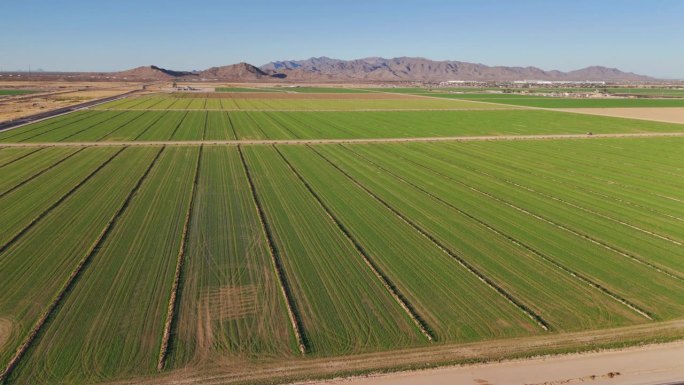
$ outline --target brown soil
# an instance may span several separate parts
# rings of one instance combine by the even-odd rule
[[[12,333],[13,325],[11,321],[7,319],[3,318],[0,318],[0,348],[2,348],[9,339]]]
[[[559,111],[579,113],[606,116],[628,118],[654,121],[663,122],[684,124],[684,108],[678,107],[668,107],[650,108],[640,107],[638,108],[583,108],[561,109],[555,109]]]
[[[229,286],[209,291],[203,294],[202,301],[206,302],[209,314],[212,320],[231,320],[241,318],[256,312],[257,301],[256,294],[256,287],[252,285],[235,287]]]
[[[200,98],[223,98],[246,99],[272,99],[295,100],[318,100],[322,99],[339,100],[397,100],[420,99],[421,96],[401,94],[381,93],[298,93],[276,92],[218,92],[216,93],[174,93],[173,95],[177,97]]]
[[[15,87],[20,85],[24,88],[45,91],[36,94],[12,96],[0,98],[0,122],[7,121],[85,102],[100,98],[122,94],[135,89],[139,89],[140,85],[132,85],[124,83],[94,83],[46,82],[0,82],[0,88],[4,85]]]

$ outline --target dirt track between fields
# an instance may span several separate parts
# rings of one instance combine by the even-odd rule
[[[474,136],[432,137],[400,138],[335,139],[299,139],[267,140],[214,140],[192,141],[123,141],[81,142],[47,142],[25,143],[0,143],[0,147],[90,147],[135,146],[189,146],[212,145],[298,145],[319,144],[353,144],[382,143],[431,142],[460,141],[502,141],[525,140],[565,140],[612,138],[639,138],[662,137],[684,137],[684,132],[669,132],[665,133],[634,133],[600,134],[589,135],[585,134],[522,135]]]
[[[585,354],[578,354],[556,357],[551,357],[467,366],[460,366],[428,370],[316,382],[308,382],[304,384],[329,385],[337,384],[362,385],[398,385],[421,384],[441,385],[462,384],[495,384],[499,385],[516,384],[550,385],[589,382],[594,385],[615,384],[670,384],[684,380],[684,365],[682,361],[684,354],[684,340],[667,344]]]
[[[569,333],[552,333],[539,336],[445,345],[438,344],[410,349],[327,358],[275,358],[270,361],[250,361],[244,358],[230,357],[199,367],[191,367],[170,371],[164,374],[147,378],[140,378],[117,382],[119,384],[130,384],[151,385],[172,383],[179,385],[201,384],[208,385],[247,383],[257,383],[276,380],[282,382],[325,377],[330,378],[347,376],[354,373],[427,368],[452,364],[474,362],[496,361],[521,357],[545,355],[554,352],[561,353],[595,349],[599,347],[613,344],[634,343],[645,340],[654,341],[684,337],[684,319],[672,321],[643,324],[619,328]],[[670,344],[636,348],[657,350]],[[514,361],[521,364],[539,359],[532,358]],[[421,381],[411,383],[430,383]],[[680,343],[684,350],[684,342]],[[605,373],[594,373],[600,375]]]

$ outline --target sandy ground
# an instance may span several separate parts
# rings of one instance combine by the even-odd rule
[[[288,140],[214,140],[192,141],[116,141],[86,142],[44,142],[0,143],[0,147],[71,147],[88,146],[99,147],[122,146],[158,146],[162,145],[177,146],[224,145],[296,145],[319,144],[366,143],[387,143],[420,142],[465,141],[538,140],[583,139],[606,138],[636,138],[659,137],[684,137],[684,132],[674,132],[670,133],[640,133],[598,134],[591,135],[581,134],[546,135],[521,135],[477,136],[432,137],[416,138],[378,138],[356,139],[298,139]]]
[[[524,360],[478,365],[450,367],[430,370],[406,372],[348,379],[342,379],[319,382],[308,382],[304,384],[394,385],[425,384],[439,385],[458,384],[493,385],[542,384],[546,385],[584,383],[595,385],[622,384],[665,384],[684,383],[684,340],[680,342],[621,350]]]
[[[27,89],[34,89],[44,91],[36,94],[12,96],[0,98],[0,122],[7,121],[48,111],[81,103],[91,100],[122,94],[135,89],[139,89],[140,85],[121,83],[57,82],[0,82],[0,87],[15,88],[20,86]]]
[[[663,122],[684,124],[684,108],[680,107],[668,107],[650,108],[640,107],[638,108],[583,108],[561,109],[554,109],[558,111],[579,113],[604,116],[619,117],[646,120]]]

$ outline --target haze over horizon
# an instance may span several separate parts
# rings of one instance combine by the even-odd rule
[[[80,0],[61,2],[29,1],[6,4],[5,34],[0,37],[0,70],[44,69],[50,71],[115,71],[153,64],[176,70],[195,70],[245,61],[258,66],[271,61],[304,59],[323,56],[345,60],[379,56],[387,58],[405,56],[509,66],[534,66],[547,70],[569,71],[596,65],[662,78],[684,78],[684,53],[674,45],[684,39],[684,30],[679,19],[684,12],[684,3],[679,1],[552,1],[480,1],[473,3],[432,0],[422,2],[417,11],[413,2],[380,0],[368,4],[358,1],[325,3],[309,0],[288,2],[230,3],[215,1],[149,1],[142,3],[125,0],[115,3],[96,4]]]

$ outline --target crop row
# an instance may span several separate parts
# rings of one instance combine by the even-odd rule
[[[669,318],[681,315],[681,289],[683,281],[677,277],[682,273],[671,268],[666,273],[653,264],[665,264],[665,260],[656,259],[657,249],[652,249],[650,253],[641,253],[632,247],[635,242],[626,244],[610,236],[610,228],[619,233],[621,228],[613,224],[604,228],[600,225],[603,219],[561,208],[562,204],[554,201],[553,205],[539,196],[527,196],[528,192],[518,191],[508,186],[478,175],[461,166],[458,152],[451,145],[423,147],[419,145],[411,146],[386,146],[387,151],[364,151],[364,155],[456,207],[499,229],[505,229],[508,235],[528,245],[571,270],[578,272],[623,298],[658,318]],[[478,165],[477,160],[471,158],[469,163]],[[629,278],[636,276],[644,278],[637,281]],[[641,236],[642,240],[648,241],[650,236]],[[593,204],[600,205],[602,201],[597,199]]]
[[[684,98],[653,99],[649,98],[573,98],[549,97],[530,95],[502,94],[449,94],[432,92],[428,93],[420,92],[415,95],[429,96],[439,98],[458,100],[484,101],[492,103],[509,105],[514,106],[521,106],[547,108],[622,108],[645,107],[684,107]]]
[[[15,364],[31,346],[47,320],[75,280],[91,254],[92,248],[97,245],[97,240],[115,217],[117,209],[149,163],[157,149],[129,149],[115,153],[116,157],[103,167],[78,189],[38,223],[25,232],[22,238],[3,253],[1,265],[4,271],[13,272],[3,277],[1,286],[11,295],[4,296],[0,303],[0,314],[5,314],[15,321],[13,337],[3,353],[1,364],[4,371],[9,355],[21,340],[23,348],[18,348],[13,359]],[[65,223],[70,227],[68,233],[64,229]],[[116,185],[110,182],[115,178],[119,181]]]
[[[0,198],[0,293],[0,321],[12,326],[0,353],[2,369],[13,366],[10,383],[89,382],[113,380],[156,373],[161,355],[164,368],[182,368],[220,361],[233,362],[257,358],[293,359],[302,351],[309,356],[332,356],[427,345],[604,328],[679,318],[684,314],[684,270],[680,243],[681,237],[681,138],[610,141],[373,144],[292,146],[141,147],[24,150],[0,149],[3,194]],[[137,137],[206,138],[213,122],[235,125],[234,114],[186,113],[137,113],[134,119],[146,122],[144,128],[128,131]]]
[[[682,131],[682,125],[546,111],[474,111],[332,112],[272,112],[154,111],[94,111],[81,114],[56,118],[49,124],[41,122],[37,128],[32,125],[26,126],[0,134],[0,142],[74,142],[146,140],[151,141],[294,139],[405,138],[487,135],[575,134],[588,132],[601,133],[677,132]]]
[[[245,88],[233,87],[219,87],[214,90],[217,92],[278,92],[301,93],[366,93],[370,91],[360,89],[327,87],[275,87],[271,88],[265,87]]]
[[[80,382],[117,376],[149,373],[156,368],[165,321],[165,316],[172,285],[183,224],[188,208],[198,149],[194,148],[169,148],[164,151],[108,234],[94,250],[90,262],[30,351],[20,364],[16,372],[17,383],[53,382],[66,380]],[[144,149],[146,156],[128,167],[134,166],[123,193],[128,192],[159,149]],[[121,194],[118,203],[115,199],[111,204],[120,206]],[[79,232],[68,232],[75,235]]]
[[[411,98],[404,99],[388,98],[367,99],[361,98],[330,99],[326,98],[322,99],[312,95],[311,98],[285,99],[264,97],[260,98],[209,98],[158,96],[146,96],[121,100],[96,106],[96,109],[105,110],[216,110],[236,111],[243,110],[257,111],[261,110],[278,111],[298,110],[309,111],[323,110],[340,111],[369,110],[424,110],[457,109],[487,109],[496,108],[496,106],[470,101]]]

